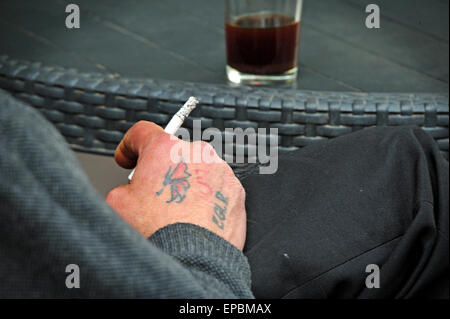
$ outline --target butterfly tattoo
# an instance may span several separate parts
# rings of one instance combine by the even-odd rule
[[[165,202],[170,203],[175,201],[175,203],[181,203],[185,199],[187,190],[191,187],[188,179],[191,175],[188,171],[188,167],[186,163],[181,159],[174,169],[170,166],[164,177],[163,186],[156,194],[158,197],[162,194],[166,186],[170,186],[170,199]]]

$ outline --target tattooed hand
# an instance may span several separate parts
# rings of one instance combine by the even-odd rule
[[[241,250],[243,249],[246,233],[245,191],[228,164],[219,158],[212,147],[208,143],[202,142],[188,143],[175,138],[164,132],[162,128],[155,124],[150,122],[141,121],[134,125],[126,134],[116,150],[115,159],[120,166],[128,169],[137,166],[132,181],[127,185],[123,185],[114,189],[107,195],[106,202],[141,234],[148,237],[162,227],[178,222],[191,223],[201,226],[217,234]],[[171,150],[174,146],[188,151],[189,156],[171,158]],[[205,154],[209,155],[209,160],[199,162],[198,158],[202,159]]]

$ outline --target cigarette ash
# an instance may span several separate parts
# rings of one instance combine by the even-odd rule
[[[176,114],[178,116],[184,121],[189,115],[196,107],[199,102],[195,97],[191,96],[182,107]]]

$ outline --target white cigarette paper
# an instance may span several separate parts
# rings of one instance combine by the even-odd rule
[[[177,131],[182,125],[184,121],[189,115],[196,107],[199,102],[196,98],[191,96],[175,115],[173,116],[165,128],[164,131],[169,134],[175,134]],[[133,171],[129,174],[128,179],[131,181],[135,171],[135,169],[133,169]]]

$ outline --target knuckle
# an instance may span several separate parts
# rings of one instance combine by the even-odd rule
[[[145,120],[140,120],[134,124],[133,127],[133,128],[138,130],[141,129],[142,129],[147,126],[150,122],[144,121]]]
[[[149,121],[143,120],[138,120],[140,121],[136,122],[135,126],[140,127],[145,126],[143,127],[150,125],[154,124],[154,123]]]
[[[201,146],[203,151],[206,152],[210,152],[216,155],[217,155],[217,154],[214,148],[210,143],[203,141],[201,141]]]
[[[213,146],[209,143],[204,141],[195,141],[191,143],[193,144],[192,145],[194,152],[198,152],[202,155],[202,159],[206,159],[203,157],[205,156],[208,158],[219,158],[219,157]]]
[[[132,128],[133,130],[146,132],[147,131],[154,131],[156,132],[162,130],[160,126],[159,126],[153,122],[142,120],[140,120],[134,124]]]
[[[205,145],[208,144],[208,143],[202,140],[197,140],[199,141],[195,141],[191,142],[194,144],[192,145],[201,146],[202,149],[207,146]]]
[[[239,198],[240,198],[245,202],[246,195],[246,191],[245,190],[242,186],[243,185],[240,185],[239,192]]]
[[[239,200],[243,200],[245,201],[246,196],[246,192],[239,179],[232,173],[229,178],[228,182],[229,188],[233,190],[233,192]]]
[[[232,187],[238,188],[244,190],[240,181],[236,176],[232,168],[226,161],[222,160],[221,164],[224,174]]]
[[[221,165],[225,168],[223,168],[228,175],[231,175],[236,178],[233,170],[231,167],[225,160],[221,159]]]
[[[246,192],[244,188],[240,182],[239,181],[239,185],[241,196],[242,194],[245,199],[246,193]]]
[[[239,189],[240,192],[245,192],[245,191],[239,179],[235,176],[233,176],[234,178],[234,184],[237,189]]]
[[[241,198],[245,199],[246,195],[246,192],[242,184],[238,178],[236,177],[235,176],[234,182],[234,186],[238,195],[239,198]]]
[[[113,189],[107,194],[107,195],[105,199],[106,202],[110,204],[114,204],[120,201],[121,195],[122,192],[120,187],[118,187]]]

